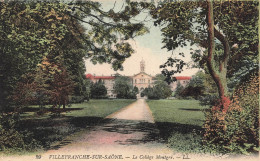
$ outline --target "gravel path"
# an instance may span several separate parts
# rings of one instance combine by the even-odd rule
[[[224,157],[219,157],[196,155],[189,155],[174,152],[168,148],[165,144],[160,141],[159,136],[159,132],[154,123],[154,120],[151,112],[147,104],[144,99],[140,99],[135,102],[116,112],[106,117],[102,125],[97,126],[90,130],[83,131],[75,136],[64,140],[61,145],[59,145],[43,154],[37,158],[36,155],[31,156],[5,157],[4,161],[49,161],[54,160],[58,161],[79,160],[87,160],[89,161],[108,160],[112,161],[117,160],[131,161],[129,160],[142,161],[158,160],[164,161],[171,160],[180,161],[186,160],[195,161],[208,160],[212,161],[223,160],[230,160]],[[244,160],[238,158],[235,160]],[[255,158],[251,158],[249,159],[255,160]],[[0,158],[1,161],[4,158]]]
[[[154,123],[154,120],[151,112],[147,104],[144,99],[138,99],[137,101],[118,111],[112,114],[107,117],[104,124],[96,127],[90,131],[85,133],[74,139],[72,143],[56,150],[50,150],[46,153],[44,158],[50,158],[51,156],[68,154],[87,155],[102,155],[103,158],[94,160],[105,160],[105,156],[117,157],[121,157],[125,160],[132,160],[135,155],[138,158],[134,160],[139,160],[141,155],[147,155],[146,157],[148,158],[155,154],[164,154],[172,155],[172,151],[164,144],[159,142],[159,132]],[[113,160],[114,158],[110,158]]]

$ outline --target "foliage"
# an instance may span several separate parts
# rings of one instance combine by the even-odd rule
[[[231,102],[226,103],[230,103],[229,108],[221,112],[215,109],[220,107],[216,106],[211,109],[211,110],[206,113],[206,121],[204,126],[205,130],[204,137],[204,143],[218,145],[220,151],[227,153],[238,153],[247,154],[251,152],[255,152],[259,146],[259,104],[258,100],[259,94],[259,86],[258,71],[246,75],[245,81],[239,85],[236,89]]]
[[[135,86],[134,85],[133,92],[137,94],[139,93],[139,89]]]
[[[166,77],[161,74],[157,74],[154,79],[155,81],[154,80],[154,85],[151,89],[151,87],[145,88],[142,95],[148,96],[149,99],[164,99],[168,97],[172,94],[172,92],[170,88],[170,87],[165,80]]]
[[[209,107],[201,106],[197,100],[148,100],[147,102],[153,114],[155,121],[156,125],[160,131],[160,137],[168,143],[169,147],[176,151],[184,153],[200,153],[209,152],[204,147],[202,143],[201,133],[202,127],[205,117],[202,111]]]
[[[96,81],[98,82],[92,83],[91,88],[91,98],[105,98],[107,94],[107,90],[104,84],[100,78],[100,80]]]
[[[34,74],[30,73],[31,74],[24,75],[20,82],[18,82],[16,87],[12,95],[10,96],[13,101],[17,110],[27,106],[31,104],[36,102],[35,92],[36,92],[37,85],[34,80]]]
[[[76,103],[80,103],[84,102],[84,96],[77,96],[73,95],[69,97],[69,101],[71,104]]]
[[[204,85],[205,79],[206,75],[205,77],[206,74],[202,71],[198,71],[195,75],[194,74],[190,80],[189,84],[187,85],[194,87],[201,87],[205,88]]]
[[[184,87],[179,83],[181,82],[177,82],[177,86],[175,90],[174,97],[178,98],[182,98],[181,93],[184,89]]]
[[[36,74],[36,78],[38,78],[38,82],[39,84],[39,79],[44,79],[49,78],[42,83],[38,85],[44,87],[41,92],[44,91],[45,95],[49,95],[49,101],[48,103],[52,104],[53,107],[60,107],[62,104],[64,109],[69,102],[69,95],[73,94],[73,83],[69,77],[69,76],[66,70],[62,65],[58,64],[50,63],[48,59],[46,58],[45,57],[40,65],[38,65],[38,69]]]
[[[64,109],[65,107],[69,102],[69,95],[72,95],[73,93],[73,83],[69,78],[67,73],[65,69],[61,69],[61,71],[55,73],[53,82],[51,82],[51,87],[50,85],[51,90],[50,99],[51,100],[50,102],[53,106],[54,107],[59,107],[62,105]]]
[[[216,105],[218,98],[219,98],[217,94],[205,94],[204,96],[200,97],[199,98],[200,104],[203,105],[209,105],[213,106]]]
[[[38,64],[42,61],[43,57],[47,56],[50,61],[57,64],[57,62],[62,63],[60,58],[65,49],[61,51],[60,43],[67,44],[64,38],[66,34],[71,34],[74,31],[67,29],[70,19],[62,14],[66,9],[65,5],[58,3],[49,3],[23,2],[21,3],[12,1],[10,2],[0,4],[1,10],[1,30],[1,55],[2,59],[1,60],[1,70],[3,70],[0,80],[5,84],[1,89],[7,96],[11,94],[16,87],[16,83],[20,81],[22,77],[28,73],[35,73]],[[0,98],[6,100],[6,103],[0,105],[8,106],[11,100],[5,99],[6,95]],[[6,67],[11,66],[11,69]],[[11,19],[7,18],[11,16]],[[80,63],[73,61],[76,63],[81,64]],[[75,55],[72,59],[76,57]],[[72,69],[68,67],[69,70]],[[74,38],[76,39],[74,34]]]
[[[232,91],[227,88],[227,78],[233,79],[232,80],[233,85],[228,87],[233,88],[242,76],[258,66],[257,61],[258,50],[257,49],[259,39],[257,34],[258,28],[257,19],[258,21],[258,1],[214,1],[214,3],[211,1],[168,1],[159,4],[157,7],[151,7],[151,14],[155,20],[154,25],[161,25],[163,38],[162,42],[166,45],[162,47],[171,50],[181,47],[196,45],[201,47],[201,51],[191,49],[192,58],[199,64],[199,66],[207,71],[213,79],[218,90],[219,94],[219,99],[229,96],[228,91]],[[173,56],[161,67],[165,69],[161,72],[169,78],[168,80],[171,81],[172,75],[182,71],[182,69],[185,64],[182,59]],[[168,72],[168,67],[173,67],[177,68]],[[184,53],[179,53],[180,56],[185,57]],[[210,36],[212,41],[208,44]],[[252,43],[249,42],[252,37]],[[218,41],[214,41],[215,37]]]
[[[19,131],[18,132],[17,126],[19,121],[19,117],[17,114],[13,113],[11,114],[4,114],[0,115],[0,151],[19,151],[24,150],[24,149],[28,151],[33,150],[40,147],[41,146],[37,144],[39,143],[34,139],[32,134],[24,131],[23,132]]]
[[[191,97],[195,99],[198,99],[204,97],[205,89],[206,89],[205,86],[204,82],[205,80],[205,73],[204,73],[201,71],[197,72],[194,76],[193,75],[190,81],[185,87],[184,89],[179,92],[177,92],[179,96],[184,98]]]
[[[161,90],[160,92],[159,88],[154,88],[156,87],[151,88],[147,87],[149,88],[145,88],[145,90],[143,92],[144,95],[148,97],[148,99],[160,99],[162,95],[161,94]]]
[[[11,97],[17,107],[24,107],[33,104],[38,104],[41,110],[46,104],[50,104],[54,107],[60,107],[62,104],[64,109],[69,102],[69,97],[73,92],[73,83],[69,77],[67,73],[65,68],[60,65],[58,65],[49,62],[47,58],[45,57],[42,62],[42,63],[38,65],[36,73],[27,74],[24,79],[16,84],[18,85],[14,91],[13,95]]]
[[[114,92],[117,96],[117,98],[134,99],[136,99],[136,96],[138,93],[139,92],[137,87],[133,87],[131,83],[131,80],[127,77],[119,75],[116,75],[114,87]]]
[[[86,83],[84,74],[85,70],[83,57],[91,59],[93,63],[100,63],[104,62],[111,63],[115,70],[122,69],[122,63],[134,52],[130,45],[124,40],[146,33],[148,30],[144,27],[142,23],[131,23],[130,20],[138,14],[140,9],[146,7],[137,3],[127,3],[128,7],[117,13],[112,10],[106,12],[102,10],[99,2],[86,1],[68,2],[51,2],[47,1],[43,2],[34,1],[22,2],[11,1],[9,2],[0,2],[0,40],[0,55],[2,59],[0,61],[0,91],[0,105],[1,110],[11,106],[10,96],[13,92],[21,78],[28,73],[35,72],[38,64],[42,61],[43,57],[47,57],[50,63],[61,64],[74,82],[74,94],[79,96],[83,95],[88,98],[89,90],[85,88]]]
[[[203,88],[199,87],[196,87],[190,86],[189,85],[183,89],[180,93],[179,96],[183,98],[191,98],[196,99],[200,98],[203,94]]]
[[[141,95],[142,97],[147,96],[147,97],[150,96],[150,99],[153,98],[153,88],[149,86],[149,87],[144,89],[141,93]]]

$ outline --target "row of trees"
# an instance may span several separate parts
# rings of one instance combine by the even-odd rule
[[[136,99],[136,95],[140,92],[139,91],[137,87],[133,87],[131,82],[130,78],[129,78],[125,76],[116,75],[114,87],[114,92],[116,93],[117,97],[118,98],[122,98],[126,99],[128,98],[132,99]]]
[[[130,99],[136,99],[136,95],[140,92],[139,91],[137,87],[133,87],[131,82],[130,78],[117,74],[115,77],[115,81],[113,87],[113,94],[115,94],[117,98]],[[94,83],[92,81],[90,87],[91,88],[90,97],[93,98],[107,98],[107,90],[105,86],[103,81],[101,79],[98,81]]]
[[[207,116],[205,125],[206,131],[204,139],[209,143],[217,144],[232,152],[236,146],[238,150],[251,150],[259,146],[258,123],[258,116],[254,114],[258,108],[257,103],[252,106],[245,103],[254,101],[247,97],[248,93],[236,90],[242,86],[246,89],[253,89],[255,81],[249,80],[253,85],[248,87],[243,84],[250,78],[257,75],[254,71],[259,69],[258,58],[259,38],[258,34],[259,4],[258,0],[248,1],[213,1],[209,0],[187,1],[169,0],[157,5],[141,2],[132,2],[126,0],[127,5],[118,12],[114,12],[112,9],[106,12],[101,9],[101,5],[97,2],[87,1],[79,1],[64,3],[36,2],[32,1],[28,2],[11,1],[7,3],[0,2],[0,92],[0,110],[3,111],[21,104],[17,98],[23,94],[28,96],[28,100],[24,99],[26,105],[32,96],[37,96],[37,100],[44,100],[41,94],[46,91],[48,97],[47,102],[52,102],[54,107],[66,104],[67,97],[60,93],[71,93],[71,88],[75,95],[83,95],[87,91],[84,76],[84,57],[91,59],[93,63],[104,62],[111,63],[114,69],[122,69],[122,63],[134,52],[130,45],[125,40],[146,33],[148,29],[141,23],[132,23],[131,19],[138,15],[144,9],[148,9],[154,20],[154,26],[161,25],[164,47],[170,50],[189,45],[196,45],[203,50],[195,50],[190,53],[197,66],[203,69],[209,76],[218,92],[218,99]],[[181,72],[185,64],[184,60],[171,57],[166,63],[162,65],[163,73],[169,81],[173,74]],[[235,125],[231,124],[235,113],[247,120]],[[17,91],[18,89],[32,83],[37,86],[30,91]],[[242,132],[243,127],[250,127],[243,138],[237,140]],[[234,100],[235,91],[246,99]],[[224,137],[227,132],[232,136],[233,140]],[[168,71],[169,66],[176,67],[176,70]],[[238,108],[231,108],[236,100]],[[252,141],[250,136],[254,136],[258,141]],[[51,86],[59,89],[49,90]],[[240,127],[233,129],[234,125]],[[29,73],[34,74],[30,78]],[[253,118],[249,122],[247,118]],[[211,135],[213,130],[217,132]],[[48,70],[43,69],[48,66]],[[45,74],[49,78],[43,77]]]
[[[122,64],[134,51],[126,41],[147,32],[147,28],[141,23],[131,23],[131,19],[140,13],[140,10],[146,6],[135,3],[128,3],[127,7],[123,8],[117,12],[112,9],[108,11],[103,11],[99,2],[87,1],[36,1],[32,0],[28,1],[4,1],[0,1],[0,105],[0,150],[11,148],[25,149],[29,150],[35,148],[33,137],[26,131],[20,131],[16,128],[19,126],[19,111],[14,109],[20,109],[28,105],[36,104],[43,108],[47,104],[51,104],[53,108],[65,107],[69,102],[70,96],[89,98],[90,94],[89,82],[85,78],[85,64],[84,59],[90,59],[94,64],[104,62],[112,64],[114,70],[123,69]]]
[[[155,76],[154,85],[153,87],[149,87],[144,89],[141,94],[141,96],[146,96],[150,99],[164,99],[169,97],[170,95],[171,97],[172,92],[170,87],[165,80],[167,78],[161,74],[159,74]]]
[[[203,136],[204,142],[215,149],[220,149],[224,152],[246,153],[251,151],[256,151],[259,146],[259,117],[255,114],[259,109],[259,102],[257,103],[257,99],[251,99],[249,95],[252,94],[252,98],[257,98],[260,93],[252,91],[254,86],[258,91],[260,86],[256,85],[259,69],[258,60],[259,38],[258,31],[259,7],[259,2],[255,0],[251,1],[214,1],[210,0],[186,1],[169,0],[156,6],[152,6],[150,12],[154,19],[154,24],[162,26],[163,43],[165,44],[162,48],[166,48],[170,51],[180,47],[195,45],[202,50],[193,50],[192,48],[190,53],[194,61],[194,65],[201,68],[205,71],[206,80],[211,84],[205,88],[207,89],[196,88],[200,94],[206,98],[208,94],[199,92],[207,92],[216,94],[215,101],[210,110],[206,113],[205,132]],[[163,74],[167,77],[170,82],[173,74],[181,72],[187,63],[182,59],[178,59],[174,57],[170,57],[166,63],[161,66]],[[192,96],[195,96],[187,90],[178,89],[180,93]],[[208,87],[217,91],[217,93],[208,91]],[[172,70],[168,70],[168,67],[176,67]],[[186,88],[195,89],[192,85]],[[252,102],[252,105],[247,104],[246,102]],[[178,54],[185,57],[183,53]],[[248,85],[244,82],[251,82]],[[247,129],[247,133],[242,129]],[[257,141],[252,140],[253,137]]]
[[[217,90],[212,79],[211,80],[210,75],[202,71],[198,71],[194,76],[193,75],[190,81],[184,88],[178,81],[176,89],[173,96],[179,99],[192,99],[201,100],[201,103],[204,105],[214,105],[214,103],[210,102],[210,100],[213,100],[217,98]],[[209,99],[209,102],[205,103],[202,103],[203,98],[207,98],[208,101]]]
[[[25,83],[34,83],[37,88],[25,91],[29,97],[24,99],[23,105],[30,104],[31,96],[39,96],[43,93],[49,93],[47,98],[49,103],[53,102],[54,108],[58,102],[63,102],[63,107],[68,103],[67,99],[69,93],[78,96],[89,97],[89,91],[86,87],[84,58],[89,58],[94,63],[100,63],[104,62],[111,63],[115,70],[123,68],[122,64],[134,51],[126,40],[133,37],[144,34],[147,30],[142,23],[130,23],[131,18],[133,18],[139,13],[141,8],[146,7],[134,3],[118,12],[111,10],[106,12],[101,9],[100,3],[91,1],[59,2],[44,2],[30,1],[26,2],[14,1],[8,2],[0,2],[0,40],[0,54],[1,58],[0,63],[0,111],[9,110],[17,105],[22,106],[22,101],[18,101],[23,94],[19,92],[20,86],[30,86]],[[62,84],[63,89],[54,90],[49,90],[54,82]],[[50,69],[40,71],[46,63],[50,63]],[[38,79],[45,78],[39,83]],[[31,72],[34,76],[29,76]],[[30,80],[26,81],[28,76]],[[59,98],[62,100],[53,100]],[[54,95],[58,95],[55,99]]]

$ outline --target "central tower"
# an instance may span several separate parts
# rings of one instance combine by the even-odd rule
[[[145,62],[142,58],[142,61],[140,63],[140,72],[145,72]]]

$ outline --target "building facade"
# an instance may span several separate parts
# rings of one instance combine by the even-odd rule
[[[184,88],[190,81],[191,77],[187,76],[176,76],[177,81],[171,83],[170,86],[172,91],[176,91],[174,90],[178,87],[177,86],[179,82]]]
[[[133,86],[136,86],[139,90],[140,91],[141,91],[146,88],[151,87],[155,86],[154,85],[153,77],[154,79],[154,77],[146,73],[145,72],[145,63],[143,59],[140,63],[140,72],[131,77]]]
[[[132,76],[128,76],[131,80],[133,87],[135,86],[140,90],[138,91],[142,91],[146,88],[155,86],[154,85],[154,80],[155,76],[152,76],[146,73],[145,72],[145,62],[143,59],[140,63],[140,72]],[[108,97],[113,98],[117,97],[116,96],[116,93],[115,95],[114,90],[115,76],[97,76],[89,74],[87,74],[86,77],[88,79],[95,83],[101,79],[107,89],[107,93]],[[189,82],[191,78],[192,77],[182,76],[178,76],[176,77],[177,81],[170,84],[170,87],[172,91],[175,91],[176,88],[178,83],[185,87]]]
[[[116,96],[116,94],[114,92],[114,85],[115,77],[113,76],[97,76],[89,74],[88,75],[87,73],[86,78],[91,80],[94,83],[98,82],[100,80],[102,81],[107,89],[107,96],[111,98],[115,98]]]

